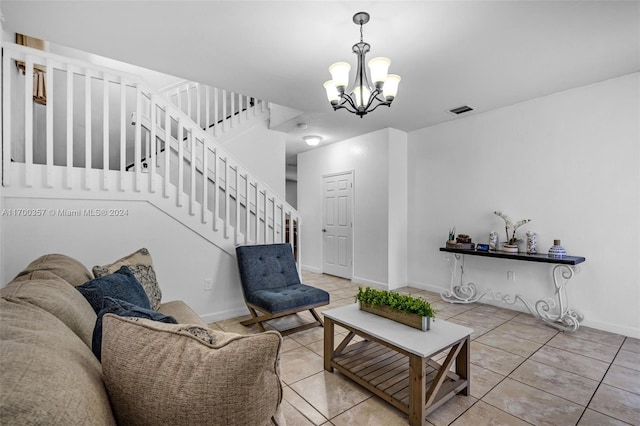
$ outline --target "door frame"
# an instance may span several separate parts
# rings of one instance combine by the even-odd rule
[[[352,281],[354,275],[356,259],[355,258],[355,230],[356,226],[355,215],[355,169],[345,170],[345,171],[329,173],[321,175],[322,195],[322,215],[321,226],[324,226],[324,211],[325,207],[324,192],[324,178],[349,174],[350,174],[352,184],[350,197],[351,221],[351,276],[350,280]],[[321,256],[320,273],[324,273],[325,255],[325,242],[324,235],[321,235]],[[323,234],[321,230],[319,231]]]

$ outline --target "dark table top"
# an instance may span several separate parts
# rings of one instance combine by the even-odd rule
[[[586,261],[584,257],[571,256],[559,257],[551,257],[547,254],[543,254],[539,253],[535,254],[519,253],[510,253],[499,251],[488,251],[465,249],[461,249],[441,247],[439,251],[469,255],[507,259],[545,263],[559,264],[572,265],[576,265]]]

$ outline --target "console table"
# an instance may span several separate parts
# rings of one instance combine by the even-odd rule
[[[560,258],[551,257],[546,254],[509,253],[498,251],[484,251],[450,248],[440,248],[440,252],[447,252],[452,254],[454,259],[451,275],[450,288],[441,292],[441,298],[445,301],[451,303],[472,303],[478,301],[488,294],[495,300],[508,304],[514,304],[519,301],[523,303],[532,315],[549,325],[564,331],[576,331],[584,318],[583,314],[577,310],[567,308],[566,284],[575,274],[575,266],[585,261],[585,257],[568,256]],[[474,283],[463,284],[464,266],[464,259],[466,255],[552,264],[554,265],[552,274],[555,288],[555,299],[551,297],[538,300],[533,306],[521,296],[517,294],[513,296],[494,291],[490,288],[481,293]],[[460,266],[460,285],[454,285],[454,280],[460,259],[462,259]]]

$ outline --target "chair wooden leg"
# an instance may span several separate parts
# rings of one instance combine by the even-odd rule
[[[323,321],[321,317],[315,310],[316,309],[311,309],[309,310],[313,316],[319,324],[320,327],[323,327],[324,325]]]
[[[252,317],[253,318],[242,321],[241,322],[242,325],[246,326],[254,324],[257,324],[261,332],[264,332],[265,330],[264,326],[262,325],[262,321],[258,316],[255,309],[251,307],[247,307]]]
[[[283,336],[315,327],[319,326],[324,328],[324,323],[321,315],[316,312],[315,308],[329,303],[322,303],[313,306],[313,307],[301,310],[297,309],[293,309],[276,313],[262,312],[260,308],[247,304],[247,307],[251,315],[251,318],[241,321],[240,323],[245,326],[257,324],[261,332],[265,331],[264,325],[262,324],[271,320],[291,315],[308,310],[310,311],[315,321],[304,324],[285,330],[278,330]]]

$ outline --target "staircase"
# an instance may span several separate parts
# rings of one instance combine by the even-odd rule
[[[289,242],[294,246],[298,265],[300,260],[298,229],[300,219],[297,212],[226,151],[219,142],[233,132],[269,115],[269,106],[266,101],[190,82],[184,82],[159,92],[148,87],[141,77],[9,43],[3,43],[2,104],[3,115],[2,182],[6,196],[76,199],[107,199],[147,201],[224,251],[235,256],[235,245],[277,242]],[[33,99],[34,72],[46,84],[46,105],[35,105]],[[16,63],[24,70],[17,72]]]

